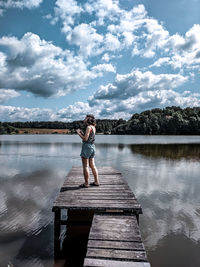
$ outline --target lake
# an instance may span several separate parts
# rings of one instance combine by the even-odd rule
[[[144,212],[140,217],[140,228],[145,247],[152,267],[189,267],[200,266],[200,157],[200,136],[129,136],[97,135],[96,140],[96,167],[105,165],[112,166],[121,171],[141,204]],[[53,218],[52,205],[67,174],[71,167],[81,165],[80,153],[81,147],[81,139],[75,135],[0,135],[0,161],[1,165],[0,178],[0,267],[8,266],[23,267],[31,266],[38,267],[54,266],[53,251]]]

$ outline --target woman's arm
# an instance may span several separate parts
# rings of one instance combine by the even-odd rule
[[[91,128],[90,126],[87,126],[86,130],[85,135],[82,134],[80,129],[77,130],[77,133],[83,141],[87,141],[88,140]]]

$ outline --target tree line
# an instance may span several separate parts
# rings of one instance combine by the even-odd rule
[[[200,107],[194,107],[192,108],[188,107],[183,109],[179,107],[175,106],[167,107],[162,109],[156,108],[138,113],[133,114],[129,120],[118,119],[118,120],[101,119],[103,120],[98,119],[96,129],[97,133],[108,134],[133,134],[162,135],[185,135],[183,134],[192,135],[200,135]],[[71,134],[76,133],[76,129],[80,128],[84,130],[83,122],[79,120],[79,121],[68,122],[54,121],[38,121],[16,122],[0,122],[0,134],[5,134],[18,133],[20,128],[55,129],[69,129]]]

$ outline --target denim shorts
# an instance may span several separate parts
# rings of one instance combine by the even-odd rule
[[[95,145],[90,143],[84,142],[82,144],[82,148],[80,156],[84,158],[94,158],[95,154]]]

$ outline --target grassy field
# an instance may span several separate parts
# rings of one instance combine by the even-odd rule
[[[66,129],[46,129],[30,128],[18,128],[19,134],[66,134],[70,133],[70,130]]]

